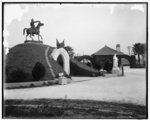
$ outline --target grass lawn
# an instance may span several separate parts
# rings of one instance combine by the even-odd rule
[[[106,102],[101,101],[85,100],[79,100],[61,99],[34,99],[30,100],[6,100],[4,101],[3,112],[3,118],[108,118],[129,118],[142,119],[147,118],[146,107],[141,105],[137,105],[126,103]]]

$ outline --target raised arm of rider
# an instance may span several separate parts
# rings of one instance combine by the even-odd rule
[[[34,23],[41,22],[39,21],[34,21]]]

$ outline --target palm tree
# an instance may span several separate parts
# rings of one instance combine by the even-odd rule
[[[135,55],[138,55],[138,62],[140,66],[140,55],[142,55],[143,57],[145,50],[145,44],[140,43],[136,43],[135,45],[134,43],[133,50],[133,51]]]

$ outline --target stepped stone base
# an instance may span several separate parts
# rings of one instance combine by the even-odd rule
[[[71,80],[64,77],[60,77],[58,80],[58,84],[61,85],[65,85],[71,82]]]
[[[43,43],[43,41],[37,41],[31,40],[27,40],[23,42],[26,43]]]
[[[112,69],[112,74],[118,74],[119,76],[120,72],[120,71],[118,67]]]

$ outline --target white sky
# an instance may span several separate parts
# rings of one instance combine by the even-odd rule
[[[4,35],[5,45],[8,45],[8,47],[12,47],[16,45],[24,42],[25,38],[23,35],[23,28],[29,28],[31,19],[32,18],[35,20],[39,20],[45,24],[41,29],[41,36],[42,34],[44,44],[47,44],[51,46],[56,46],[56,37],[61,42],[65,38],[65,44],[73,47],[76,53],[81,54],[79,55],[86,54],[90,54],[94,53],[98,50],[107,45],[115,50],[116,43],[121,45],[121,51],[128,54],[127,46],[131,46],[135,43],[139,42],[144,43],[146,42],[146,4],[137,4],[139,5],[133,4],[83,4],[85,5],[77,4],[61,4],[63,5],[55,4],[6,4],[4,7]]]

